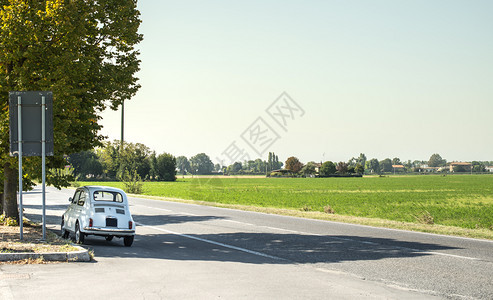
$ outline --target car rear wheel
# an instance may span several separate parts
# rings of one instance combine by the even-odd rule
[[[85,238],[84,232],[83,234],[80,230],[80,228],[78,221],[76,224],[75,233],[75,242],[78,244],[83,244],[84,242],[84,236]]]
[[[126,247],[130,247],[132,244],[134,240],[134,236],[125,236],[124,239],[124,244]]]
[[[113,240],[113,236],[107,236],[105,237],[106,241],[112,241]]]

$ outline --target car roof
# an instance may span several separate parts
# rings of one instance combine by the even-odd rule
[[[85,186],[81,187],[84,188],[88,190],[90,192],[99,191],[104,190],[102,191],[118,192],[124,195],[126,195],[124,191],[118,188],[111,187],[105,186],[98,186],[92,185],[90,186]]]

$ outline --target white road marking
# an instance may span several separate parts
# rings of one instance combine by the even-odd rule
[[[148,208],[159,210],[161,211],[172,212],[172,210],[161,208],[156,208],[145,206]]]
[[[395,246],[391,246],[391,248],[399,249],[409,251],[420,253],[428,254],[433,255],[447,256],[448,257],[464,259],[471,260],[481,260],[477,258],[476,258],[458,255],[443,253],[442,252],[428,251],[417,249],[412,248]]]
[[[238,247],[205,239],[189,235],[176,232],[160,228],[155,226],[151,226],[136,222],[137,225],[141,226],[168,233],[195,240],[227,248],[259,256],[276,260],[285,260],[285,259],[278,257],[272,256],[267,254]]]
[[[273,227],[267,226],[260,226],[262,225],[258,226],[261,227],[269,229],[283,231],[299,234],[305,234],[305,233],[298,231],[285,229]]]
[[[197,216],[199,215],[188,213],[181,212],[177,214],[183,215],[192,216]]]
[[[428,251],[420,251],[423,253],[435,255],[438,255],[450,257],[463,259],[472,260],[479,260],[481,259],[470,257],[450,254],[438,252]]]
[[[222,221],[229,222],[239,224],[252,226],[256,226],[254,224],[237,221],[231,220],[224,220]]]

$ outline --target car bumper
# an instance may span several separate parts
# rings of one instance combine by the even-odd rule
[[[127,229],[109,228],[103,227],[105,228],[99,227],[85,227],[84,226],[83,231],[85,234],[104,235],[125,236],[130,236],[135,235],[135,230]]]

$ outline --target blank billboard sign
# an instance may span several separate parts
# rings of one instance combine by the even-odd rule
[[[20,97],[21,107],[22,149],[22,156],[42,156],[42,97],[45,97],[45,138],[46,142],[45,146],[47,156],[54,156],[53,133],[53,93],[48,91],[26,91],[24,92],[14,91],[9,93],[9,106],[10,128],[10,155],[14,156],[18,156],[18,123],[19,97]]]

